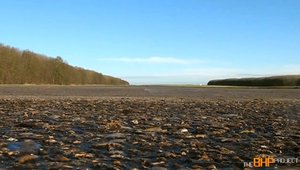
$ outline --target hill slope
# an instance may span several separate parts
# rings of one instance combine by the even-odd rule
[[[94,71],[88,70],[78,67],[71,66],[64,62],[61,57],[53,58],[48,57],[43,55],[37,54],[27,50],[23,51],[18,50],[18,49],[0,44],[0,84],[56,84],[65,85],[74,84],[78,85],[87,84],[94,84],[117,85],[128,85],[129,83],[121,79],[101,74]]]
[[[226,79],[216,80],[212,80],[208,82],[208,85],[219,85],[238,86],[300,86],[300,75],[288,75],[284,76],[274,76],[270,77],[252,78],[244,78],[236,79],[238,78]]]

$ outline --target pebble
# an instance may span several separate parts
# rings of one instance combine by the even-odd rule
[[[7,139],[8,141],[13,142],[18,141],[18,139],[10,137],[10,138]]]
[[[161,162],[154,162],[150,164],[153,165],[155,165],[153,166],[165,164],[165,162],[163,161],[159,161]]]
[[[138,125],[139,123],[139,121],[135,119],[135,120],[130,121],[135,125]]]
[[[207,135],[203,134],[198,134],[194,137],[199,138],[207,138]]]
[[[22,142],[13,142],[8,144],[7,148],[12,151],[17,151],[21,153],[31,153],[35,154],[40,150],[41,146],[41,145],[32,140],[25,140]]]
[[[77,140],[76,140],[72,143],[77,144],[81,144],[81,141]]]
[[[151,168],[149,169],[151,170],[167,170],[167,168],[163,167],[156,166]]]
[[[77,153],[76,155],[75,153],[75,158],[92,158],[95,156],[93,154],[89,153]]]
[[[62,162],[66,162],[70,160],[70,159],[64,156],[60,155],[59,157],[58,155],[57,161]],[[75,157],[76,157],[76,156],[75,155]]]
[[[29,162],[35,161],[38,157],[39,156],[31,154],[29,155],[25,155],[20,157],[18,161],[18,163],[23,164]]]
[[[0,131],[3,136],[0,140],[0,168],[12,169],[135,169],[215,169],[219,166],[229,168],[253,159],[254,154],[260,154],[287,155],[295,157],[299,155],[299,121],[300,101],[280,101],[244,100],[240,101],[187,99],[171,98],[162,99],[158,98],[147,99],[141,98],[107,98],[87,99],[76,98],[72,99],[48,99],[8,100],[0,99],[0,110],[1,114]],[[27,116],[23,115],[26,109]]]
[[[111,133],[113,134],[108,134],[104,137],[110,139],[124,138],[126,137],[126,134],[120,133]]]
[[[184,128],[179,131],[182,133],[188,133],[188,129]]]
[[[206,168],[209,170],[217,170],[217,167],[215,165],[211,165]]]
[[[240,132],[241,134],[254,133],[255,133],[255,130],[244,130]]]
[[[165,132],[168,130],[164,130],[159,127],[153,127],[145,129],[146,132]]]

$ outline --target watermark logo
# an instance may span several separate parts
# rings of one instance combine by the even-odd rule
[[[275,167],[276,165],[283,164],[295,164],[299,163],[299,159],[294,157],[282,157],[264,156],[256,156],[258,157],[254,157],[252,162],[244,162],[244,167],[256,168],[271,167]]]

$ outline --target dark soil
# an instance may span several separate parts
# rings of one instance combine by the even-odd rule
[[[228,89],[208,88],[148,87],[68,87],[0,87],[0,131],[2,138],[0,138],[0,169],[135,169],[178,169],[182,168],[191,169],[221,169],[225,168],[238,169],[244,169],[244,162],[251,162],[256,155],[295,158],[300,158],[300,103],[298,90],[294,89],[277,90],[259,89]],[[299,162],[288,164],[277,164],[286,168],[300,168]]]

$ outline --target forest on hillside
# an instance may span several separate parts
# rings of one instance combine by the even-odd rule
[[[273,76],[269,77],[249,78],[239,78],[241,79],[236,78],[228,79],[212,80],[208,82],[208,85],[217,85],[236,86],[300,86],[300,75],[286,75],[284,76]]]
[[[94,71],[88,70],[78,67],[70,66],[60,57],[53,58],[49,57],[26,50],[23,51],[16,48],[11,47],[0,44],[0,84],[49,84],[68,85],[75,84],[73,85],[93,84],[116,85],[128,85],[128,82],[117,78],[101,74]]]

